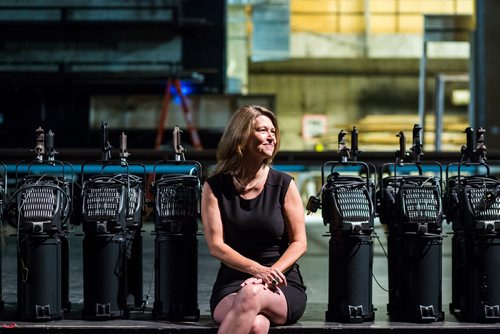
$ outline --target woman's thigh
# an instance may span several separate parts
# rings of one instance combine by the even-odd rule
[[[217,305],[214,310],[214,312],[213,317],[216,322],[220,324],[231,308],[232,305],[237,293],[231,293],[223,298]]]

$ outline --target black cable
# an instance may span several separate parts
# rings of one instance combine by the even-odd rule
[[[385,292],[389,292],[389,290],[383,287],[382,286],[377,279],[374,273],[372,271],[372,276],[377,285]]]
[[[151,276],[149,284],[148,291],[142,305],[141,306],[140,310],[143,312],[144,312],[147,306],[149,298],[150,298],[151,294],[152,285],[154,280],[154,276],[156,265],[156,256],[154,262],[154,264],[153,267],[152,265]]]
[[[375,237],[378,241],[381,247],[386,258],[387,260],[388,258],[388,256],[384,247],[382,243],[381,242],[379,237],[375,231],[372,232],[373,237]],[[380,284],[372,270],[372,276],[377,285],[385,292],[389,292],[389,290],[385,288]]]

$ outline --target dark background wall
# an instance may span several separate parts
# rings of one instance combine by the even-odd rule
[[[101,94],[142,94],[163,95],[166,82],[169,77],[179,77],[189,83],[193,93],[208,94],[222,94],[225,84],[225,11],[226,5],[224,0],[138,1],[76,1],[25,1],[21,4],[15,1],[2,2],[4,14],[0,15],[0,138],[3,148],[18,147],[30,147],[34,144],[35,130],[38,126],[56,132],[57,147],[87,147],[92,144],[93,135],[89,128],[90,97]]]

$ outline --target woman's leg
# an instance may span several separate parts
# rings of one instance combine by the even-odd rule
[[[250,333],[258,315],[263,315],[271,322],[277,324],[284,324],[287,319],[287,312],[288,312],[286,300],[283,294],[279,289],[272,291],[266,288],[261,284],[250,284],[243,287],[235,294],[228,295],[219,302],[214,311],[214,320],[220,323],[219,333]]]
[[[232,293],[224,297],[217,305],[214,310],[214,312],[213,317],[216,322],[220,324],[228,313],[231,307],[236,296],[236,293]]]
[[[216,322],[221,323],[227,313],[228,313],[236,295],[236,292],[225,297],[218,305],[214,311],[214,318]],[[268,333],[270,326],[270,320],[265,316],[259,313],[255,318],[249,333],[252,334]]]
[[[251,330],[250,329],[250,334],[266,334],[269,332],[270,324],[270,320],[265,316],[261,314],[258,314],[254,320]]]

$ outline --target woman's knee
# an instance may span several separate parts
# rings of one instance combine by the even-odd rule
[[[233,306],[239,307],[244,311],[250,310],[254,310],[259,313],[261,306],[260,294],[264,291],[263,285],[248,285],[241,288],[236,295],[235,300]]]
[[[262,314],[258,314],[255,318],[250,331],[251,334],[255,334],[268,333],[270,326],[270,320]]]

